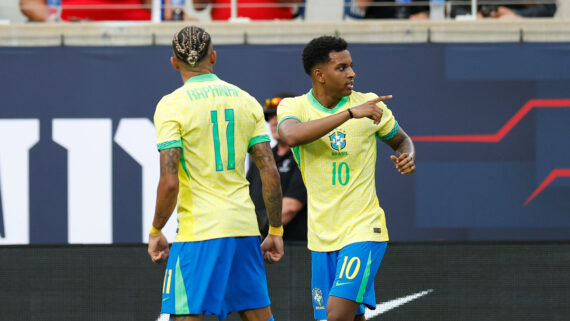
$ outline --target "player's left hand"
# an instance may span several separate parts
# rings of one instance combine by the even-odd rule
[[[394,163],[396,168],[402,175],[406,175],[411,174],[415,171],[416,168],[414,158],[407,154],[408,153],[404,153],[397,157],[395,155],[391,155],[390,158]]]
[[[169,245],[167,240],[165,236],[161,233],[160,235],[153,236],[149,236],[148,253],[154,263],[159,264],[167,260],[169,255]]]
[[[274,263],[279,261],[283,257],[284,253],[284,249],[282,236],[268,234],[264,241],[262,242],[261,247],[262,252],[264,260],[269,263]]]

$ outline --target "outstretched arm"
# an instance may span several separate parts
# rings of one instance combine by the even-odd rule
[[[160,151],[160,178],[158,186],[156,206],[155,213],[151,229],[151,233],[149,239],[148,252],[153,262],[160,263],[167,260],[169,252],[168,242],[166,237],[159,231],[164,227],[171,215],[176,205],[179,187],[178,174],[178,170],[181,152],[180,148],[168,148]]]
[[[263,257],[270,262],[276,262],[280,260],[284,253],[282,235],[282,195],[280,178],[270,146],[268,142],[252,145],[249,151],[256,166],[259,170],[260,176],[262,183],[262,193],[269,220],[269,234],[262,244]]]
[[[279,127],[279,136],[286,144],[292,147],[309,143],[314,141],[322,137],[351,118],[349,112],[346,111],[323,118],[302,123],[294,119],[288,119],[283,121]],[[376,125],[380,122],[382,115],[382,109],[376,105],[379,102],[393,97],[390,95],[378,97],[356,107],[350,109],[354,118],[369,118],[373,120]]]
[[[395,136],[385,142],[395,151],[396,155],[391,155],[390,158],[394,163],[398,171],[403,175],[411,174],[416,170],[415,162],[416,154],[414,145],[411,139],[403,129],[402,127],[399,127],[397,132]]]

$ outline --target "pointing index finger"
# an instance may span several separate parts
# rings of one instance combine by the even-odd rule
[[[372,102],[377,103],[381,101],[388,100],[388,99],[392,99],[394,97],[391,95],[386,95],[384,96],[380,96],[373,99]]]

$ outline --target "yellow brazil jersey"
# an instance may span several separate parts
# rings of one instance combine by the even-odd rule
[[[247,151],[254,144],[270,141],[265,124],[262,108],[254,98],[239,88],[221,80],[215,74],[204,74],[190,78],[182,87],[163,97],[157,106],[154,119],[158,140],[158,149],[181,148],[181,156],[178,174],[179,178],[178,213],[178,231],[175,242],[198,241],[226,237],[259,235],[258,226],[253,204],[249,195],[249,184],[245,177],[244,163]]]
[[[336,251],[349,244],[365,241],[388,241],[384,212],[378,202],[375,185],[375,167],[377,155],[377,138],[388,140],[397,133],[398,125],[392,113],[381,101],[378,106],[384,109],[380,124],[375,125],[371,119],[366,118],[349,120],[316,141],[293,148],[294,155],[299,166],[307,189],[308,201],[308,246],[310,250],[322,252]],[[306,95],[283,99],[278,106],[278,129],[284,120],[292,118],[304,122],[323,118],[361,104],[377,97],[375,94],[354,92],[349,96],[345,97],[332,109],[324,108],[314,97],[311,90]]]

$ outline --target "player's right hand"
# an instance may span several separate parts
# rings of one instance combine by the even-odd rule
[[[153,236],[149,236],[148,253],[154,263],[159,264],[167,260],[169,255],[169,245],[167,240],[165,236],[161,233],[160,235]]]
[[[352,112],[355,119],[367,117],[373,120],[374,124],[379,124],[382,117],[383,112],[381,108],[377,104],[382,101],[387,100],[392,98],[392,95],[385,96],[381,96],[366,102],[365,103],[350,109]]]
[[[268,234],[264,240],[261,245],[262,254],[265,261],[269,263],[274,263],[279,261],[283,257],[284,253],[284,249],[282,236],[276,235]]]

